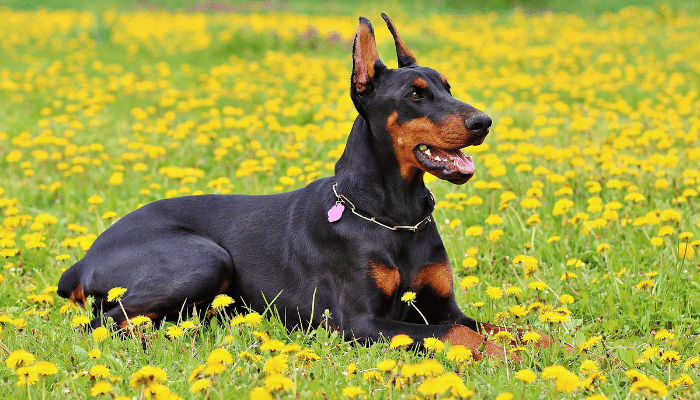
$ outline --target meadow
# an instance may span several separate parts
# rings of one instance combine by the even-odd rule
[[[437,201],[435,216],[453,266],[458,305],[474,318],[546,333],[574,347],[574,352],[503,343],[521,362],[489,359],[475,363],[465,348],[434,341],[418,352],[395,337],[368,347],[345,341],[327,327],[332,315],[318,328],[287,332],[272,313],[197,318],[159,325],[145,318],[134,318],[130,332],[84,329],[92,313],[72,305],[55,294],[59,274],[82,257],[100,232],[133,209],[160,198],[208,193],[263,194],[291,190],[332,173],[356,114],[349,97],[351,40],[357,27],[357,16],[306,15],[283,12],[232,13],[208,10],[181,12],[134,9],[0,11],[0,385],[0,397],[14,399],[339,398],[618,399],[667,398],[700,399],[700,95],[700,15],[658,4],[584,16],[573,13],[413,13],[398,6],[356,10],[374,21],[380,55],[389,67],[396,67],[393,43],[378,14],[383,10],[391,16],[420,64],[438,69],[450,80],[453,96],[489,113],[495,124],[484,145],[467,149],[477,167],[475,178],[463,187],[425,177]]]

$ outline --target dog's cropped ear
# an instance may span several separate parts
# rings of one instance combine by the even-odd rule
[[[416,66],[417,64],[414,56],[408,49],[399,35],[393,22],[385,13],[381,13],[382,18],[384,19],[394,39],[397,55],[399,68],[404,67]]]
[[[357,94],[367,94],[374,89],[374,82],[377,72],[385,67],[378,55],[373,27],[368,19],[361,17],[359,19],[359,27],[353,45],[353,60],[352,87]]]

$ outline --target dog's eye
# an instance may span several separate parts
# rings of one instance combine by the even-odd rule
[[[409,95],[410,98],[415,100],[422,99],[423,97],[421,94],[414,90]]]

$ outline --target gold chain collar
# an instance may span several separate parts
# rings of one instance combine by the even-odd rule
[[[375,217],[368,217],[359,213],[355,206],[348,198],[341,194],[338,194],[337,189],[337,182],[333,186],[334,193],[337,198],[336,206],[346,203],[349,204],[351,212],[361,218],[374,223],[392,231],[401,230],[401,229],[410,230],[414,232],[423,224],[432,221],[432,212],[426,217],[422,220],[416,224],[411,226],[390,226],[377,221]],[[433,211],[435,206],[435,199],[431,191],[429,191],[433,204]],[[339,216],[336,220],[340,218]],[[340,212],[342,213],[342,209]]]

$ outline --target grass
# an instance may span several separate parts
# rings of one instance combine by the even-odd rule
[[[388,10],[419,61],[447,75],[455,96],[489,112],[496,124],[485,145],[468,149],[474,157],[478,176],[464,187],[429,179],[438,204],[435,216],[453,265],[458,304],[476,318],[545,332],[576,347],[574,353],[519,347],[522,363],[457,361],[455,347],[421,353],[380,343],[368,348],[345,342],[325,328],[287,332],[273,315],[253,313],[205,322],[197,318],[156,328],[146,321],[127,336],[80,328],[89,312],[71,306],[54,293],[60,273],[81,257],[97,235],[118,218],[145,203],[166,197],[203,193],[272,193],[296,188],[331,172],[356,113],[348,97],[349,47],[357,19],[282,13],[224,14],[165,14],[135,10],[0,12],[0,183],[0,396],[7,398],[166,397],[170,392],[184,398],[338,398],[355,394],[372,398],[439,397],[443,392],[478,398],[616,398],[699,398],[700,267],[698,199],[700,151],[697,84],[700,78],[698,14],[689,14],[658,4],[597,15],[507,13],[462,15],[412,15],[395,5]],[[362,11],[375,22],[381,57],[395,67],[390,35],[379,23],[377,6]]]

